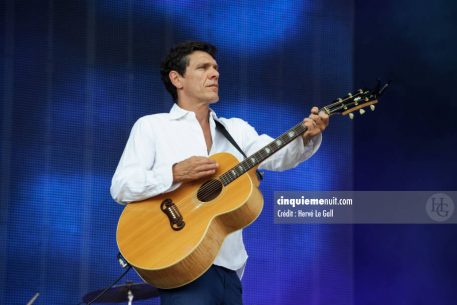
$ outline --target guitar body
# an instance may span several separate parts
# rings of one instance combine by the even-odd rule
[[[182,286],[191,282],[201,276],[212,264],[215,259],[226,236],[231,233],[249,225],[259,216],[263,207],[263,197],[258,188],[258,181],[253,168],[228,185],[224,186],[218,196],[206,202],[197,199],[197,192],[206,181],[217,178],[223,173],[240,163],[235,157],[228,153],[219,153],[209,157],[219,163],[218,171],[211,177],[184,184],[173,192],[163,194],[146,200],[128,204],[123,211],[118,224],[117,233],[117,243],[122,255],[134,268],[145,281],[159,288],[168,289]],[[162,210],[163,202],[169,198],[181,215],[184,223],[183,227],[178,229],[172,227],[169,216]]]

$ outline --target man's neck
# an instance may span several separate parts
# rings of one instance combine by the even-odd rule
[[[196,118],[201,125],[206,124],[209,122],[209,106],[207,103],[193,104],[178,102],[178,106],[182,107],[181,108],[195,113]]]

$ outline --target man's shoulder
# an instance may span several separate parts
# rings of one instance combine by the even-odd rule
[[[256,129],[249,122],[243,119],[237,117],[234,117],[230,118],[218,118],[218,119],[227,129],[232,130],[243,133],[248,132],[250,132]]]
[[[158,113],[156,114],[151,114],[143,116],[138,119],[137,120],[135,124],[153,124],[162,123],[169,120],[170,114],[168,113]]]
[[[229,118],[219,117],[218,120],[219,121],[226,127],[229,128],[242,128],[246,126],[249,126],[249,123],[244,120],[240,118],[235,117]]]
[[[231,135],[239,145],[243,148],[245,144],[254,141],[258,135],[254,127],[251,126],[248,122],[243,119],[235,117],[231,118],[225,118],[219,117],[218,119]]]
[[[153,130],[155,130],[163,128],[167,126],[167,122],[171,121],[168,118],[169,114],[167,113],[159,113],[157,114],[152,114],[143,116],[137,119],[134,123],[132,127],[132,132],[139,133],[149,133]]]

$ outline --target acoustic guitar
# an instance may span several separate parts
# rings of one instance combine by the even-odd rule
[[[256,220],[263,208],[263,196],[258,188],[259,184],[255,172],[259,164],[306,131],[306,127],[300,122],[257,152],[240,162],[231,153],[218,153],[210,157],[220,165],[212,177],[189,182],[174,191],[141,201],[127,204],[119,219],[117,230],[117,243],[122,255],[146,282],[163,289],[175,288],[189,283],[201,276],[212,264],[226,236],[231,233],[247,226]],[[354,116],[353,112],[358,110],[361,114],[365,112],[364,108],[369,107],[373,110],[381,93],[387,86],[380,87],[379,83],[375,90],[360,90],[319,109],[330,116],[336,114]]]

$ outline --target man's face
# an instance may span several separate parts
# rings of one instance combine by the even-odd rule
[[[190,102],[194,101],[198,103],[201,102],[214,103],[219,100],[218,89],[218,83],[219,75],[217,62],[212,56],[205,52],[201,51],[196,51],[188,55],[188,65],[183,77],[180,77],[182,87],[180,91],[178,88],[178,96],[179,100],[186,100]]]

